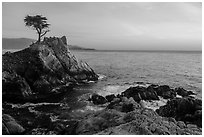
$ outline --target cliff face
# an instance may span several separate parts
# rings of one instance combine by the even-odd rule
[[[65,35],[64,37],[60,38],[45,38],[44,41],[39,44],[35,43],[30,46],[30,47],[20,51],[12,53],[7,53],[2,56],[2,71],[3,100],[12,100],[10,101],[19,100],[27,100],[31,101],[40,100],[44,101],[44,99],[55,97],[58,95],[72,89],[72,85],[76,83],[84,82],[92,80],[94,81],[98,79],[97,75],[87,63],[80,61],[69,51]]]

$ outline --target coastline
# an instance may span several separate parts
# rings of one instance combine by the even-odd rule
[[[136,135],[163,134],[169,134],[173,135],[178,134],[202,134],[202,100],[195,98],[196,92],[184,89],[184,87],[171,87],[168,85],[160,85],[152,83],[140,82],[135,82],[131,85],[128,81],[126,85],[109,84],[101,90],[110,92],[90,91],[86,90],[85,86],[91,86],[95,83],[105,81],[110,77],[96,74],[92,68],[87,63],[77,60],[68,48],[64,39],[67,38],[48,38],[41,44],[35,44],[24,50],[12,53],[7,53],[3,55],[3,128],[3,134],[26,134],[30,135],[43,134],[50,135],[65,134],[69,135],[98,134],[123,134],[128,135],[132,134]],[[17,96],[16,102],[12,103],[7,98],[13,99]],[[62,92],[62,98],[59,98],[55,95],[61,95]],[[27,102],[18,102],[19,100],[24,100]],[[49,97],[52,97],[50,101]]]

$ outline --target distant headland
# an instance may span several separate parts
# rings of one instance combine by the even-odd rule
[[[27,38],[2,38],[2,49],[7,50],[14,49],[18,50],[16,49],[23,49],[27,47],[32,43],[33,43],[38,40]],[[92,48],[85,48],[80,46],[74,45],[68,45],[70,50],[96,50]]]

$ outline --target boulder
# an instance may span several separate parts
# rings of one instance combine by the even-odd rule
[[[69,51],[67,43],[66,37],[58,38],[54,37],[52,38],[44,38],[44,42],[31,44],[30,47],[13,53],[5,54],[2,57],[2,74],[3,100],[15,100],[13,99],[26,100],[30,99],[32,100],[36,100],[39,98],[46,98],[46,95],[50,96],[50,94],[53,95],[51,92],[56,88],[67,85],[69,90],[64,92],[68,92],[72,90],[70,82],[74,84],[86,81],[94,80],[94,81],[98,79],[98,77],[91,67],[85,62],[80,61]]]
[[[106,98],[105,98],[102,96],[97,94],[93,94],[91,97],[90,101],[94,102],[92,103],[96,105],[102,104],[105,104],[107,102]]]
[[[128,98],[133,97],[134,100],[138,102],[141,100],[159,100],[159,98],[155,90],[151,87],[146,88],[146,87],[137,86],[135,87],[131,87],[126,90],[120,94],[123,96],[128,97]]]
[[[113,94],[105,96],[106,100],[109,102],[110,102],[115,98],[117,97]]]
[[[179,95],[183,97],[185,97],[190,95],[194,95],[196,94],[191,91],[188,91],[180,87],[177,88],[175,88],[175,92]]]
[[[162,86],[157,86],[151,87],[156,91],[157,95],[158,95],[164,98],[165,99],[172,99],[176,97],[176,92],[173,90],[167,85],[160,85]]]
[[[5,114],[3,114],[2,117],[2,134],[5,135],[12,135],[23,134],[25,130],[22,126],[18,124],[14,118],[9,115]]]
[[[175,98],[169,101],[168,101],[166,105],[162,106],[158,109],[155,111],[160,115],[166,117],[172,117],[176,119],[177,120],[193,123],[201,127],[202,125],[202,101],[198,99],[196,99],[192,97],[186,97],[182,98]]]

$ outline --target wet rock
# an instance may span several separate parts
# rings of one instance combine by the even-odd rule
[[[136,87],[131,87],[125,91],[121,93],[121,95],[129,98],[129,97],[133,97],[134,100],[138,102],[141,100],[159,100],[159,97],[158,97],[156,92],[155,91],[152,87],[148,87],[148,88],[138,86]]]
[[[182,98],[176,98],[169,101],[167,103],[165,106],[162,106],[158,109],[155,111],[160,115],[166,117],[172,117],[176,119],[177,120],[179,120],[187,122],[193,123],[201,127],[202,123],[201,120],[202,122],[202,101],[198,99],[196,99],[192,97],[186,97]]]
[[[2,117],[2,134],[5,135],[12,135],[23,134],[25,130],[22,126],[17,123],[16,120],[9,115],[5,114],[3,114]]]
[[[77,60],[75,56],[69,51],[67,43],[66,37],[58,38],[55,37],[51,38],[46,38],[40,43],[34,43],[28,48],[13,53],[7,54],[2,55],[2,74],[3,100],[11,101],[12,100],[18,100],[18,101],[22,100],[29,101],[27,100],[35,101],[40,98],[42,100],[46,98],[46,95],[50,96],[53,89],[63,85],[67,85],[67,83],[72,83],[74,84],[86,81],[90,81],[90,80],[94,81],[98,79],[98,77],[91,67],[87,63]],[[58,94],[53,94],[56,96]],[[71,89],[71,87],[69,91],[73,89]]]
[[[110,102],[115,98],[117,97],[113,94],[105,96],[106,100],[109,102]]]
[[[176,97],[176,92],[173,90],[167,85],[160,85],[162,86],[157,86],[152,88],[156,91],[157,95],[158,95],[164,98],[165,99],[172,99]]]
[[[94,102],[92,103],[96,105],[103,104],[104,104],[108,101],[102,96],[97,94],[93,94],[91,98],[91,101]]]
[[[175,92],[179,95],[183,97],[185,97],[190,95],[194,95],[196,94],[191,91],[188,91],[180,87],[179,88],[175,88]]]

